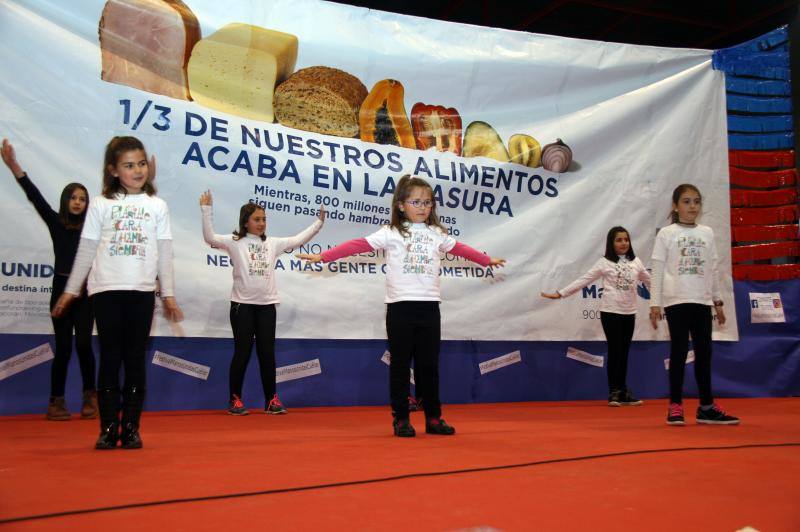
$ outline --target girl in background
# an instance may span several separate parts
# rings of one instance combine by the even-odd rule
[[[279,399],[276,390],[276,364],[275,355],[276,305],[280,302],[276,285],[274,267],[277,257],[286,251],[306,243],[317,234],[322,227],[325,217],[324,207],[320,208],[317,220],[302,232],[292,237],[267,237],[265,233],[267,225],[265,210],[256,204],[248,203],[241,207],[238,230],[229,235],[219,235],[214,233],[212,216],[213,200],[210,190],[200,196],[204,240],[213,247],[225,250],[229,254],[233,268],[233,283],[230,307],[230,321],[234,337],[234,354],[231,362],[229,376],[229,404],[228,413],[232,415],[244,415],[249,414],[241,398],[245,374],[255,340],[261,378],[265,399],[265,411],[270,414],[286,414],[287,410]]]
[[[392,201],[391,224],[364,238],[352,240],[319,254],[298,254],[297,257],[312,262],[331,262],[347,256],[379,249],[386,249],[386,326],[390,355],[390,390],[394,435],[400,437],[413,437],[416,433],[409,420],[409,377],[412,358],[414,362],[417,392],[423,399],[422,404],[426,419],[426,434],[452,435],[456,430],[441,418],[441,404],[439,394],[439,357],[441,336],[440,311],[440,254],[447,253],[466,258],[483,266],[503,266],[506,260],[493,258],[453,239],[447,234],[436,213],[436,206],[431,186],[422,179],[405,175],[398,182]]]
[[[145,149],[138,139],[126,136],[113,138],[106,147],[103,170],[103,194],[93,199],[89,206],[75,262],[64,292],[52,310],[55,317],[60,317],[78,294],[88,276],[87,288],[94,307],[101,353],[98,387],[101,432],[94,446],[98,449],[114,449],[119,441],[125,449],[142,448],[139,428],[146,387],[145,356],[154,310],[156,282],[158,276],[166,318],[178,321],[182,319],[182,313],[174,297],[174,283],[172,263],[172,238],[167,204],[157,196]],[[119,372],[123,366],[125,373],[124,387],[120,391]]]
[[[696,414],[696,422],[703,424],[739,424],[739,419],[726,413],[714,401],[711,386],[712,326],[712,308],[721,327],[726,321],[720,294],[717,264],[718,260],[713,231],[710,227],[695,223],[702,210],[702,198],[699,190],[692,184],[682,184],[675,189],[672,196],[672,224],[658,231],[652,257],[652,284],[650,318],[654,330],[662,318],[662,306],[665,312],[671,340],[669,369],[670,399],[666,424],[685,426],[682,398],[683,379],[688,350],[689,335],[691,335],[695,358],[694,366],[700,401]]]
[[[637,406],[643,403],[631,393],[626,383],[629,350],[634,330],[637,301],[636,282],[641,280],[650,289],[650,276],[640,259],[635,256],[628,231],[624,227],[617,226],[610,229],[607,235],[605,253],[584,275],[565,287],[553,293],[541,293],[542,298],[557,299],[569,296],[600,278],[604,281],[601,302],[601,322],[607,341],[607,370],[609,393],[608,406]]]
[[[75,346],[83,384],[83,397],[81,411],[81,419],[92,419],[97,417],[97,396],[95,384],[95,360],[91,344],[93,321],[92,307],[83,289],[67,313],[61,318],[52,318],[55,337],[55,352],[51,372],[51,387],[46,419],[56,421],[69,420],[71,416],[65,404],[65,386],[72,349],[73,330],[75,337]],[[8,140],[4,139],[2,145],[2,159],[12,173],[50,232],[55,257],[53,281],[50,302],[50,310],[63,292],[73,264],[86,214],[89,197],[86,189],[81,183],[71,183],[65,186],[61,194],[58,213],[53,210],[16,160],[14,148]]]

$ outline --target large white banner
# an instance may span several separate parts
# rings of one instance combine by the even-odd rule
[[[105,1],[6,1],[0,4],[0,135],[13,141],[19,162],[55,209],[63,185],[76,180],[98,195],[104,146],[113,135],[137,135],[158,161],[157,192],[171,208],[178,300],[187,315],[181,331],[188,336],[231,336],[228,315],[232,272],[226,256],[203,243],[198,198],[205,189],[213,190],[216,232],[235,230],[240,206],[251,200],[266,207],[269,235],[291,236],[312,223],[321,204],[331,212],[322,230],[302,251],[318,252],[343,241],[371,233],[388,220],[392,191],[402,174],[416,174],[432,184],[442,222],[457,239],[507,261],[507,268],[490,270],[447,255],[442,276],[443,338],[497,340],[601,340],[598,285],[555,303],[538,295],[564,286],[583,273],[603,254],[607,229],[620,224],[630,231],[635,252],[648,264],[656,230],[668,223],[671,190],[683,181],[698,185],[704,199],[702,222],[716,230],[728,323],[713,334],[719,339],[737,340],[731,280],[724,75],[711,69],[710,51],[621,45],[475,27],[397,15],[312,0],[235,1],[185,0],[185,6],[159,0],[125,0]],[[384,259],[378,252],[312,268],[287,253],[275,265],[280,295],[278,334],[296,338],[384,338]],[[52,330],[47,313],[53,261],[49,234],[9,172],[2,168],[0,331],[43,334]],[[665,338],[665,324],[653,333],[647,319],[648,300],[641,298],[635,339]],[[322,109],[341,123],[341,131],[320,133],[307,126]],[[313,66],[336,68],[342,73],[319,69],[284,86],[280,81],[294,72]],[[436,117],[461,123],[458,135],[442,135]],[[158,319],[153,334],[172,335],[176,331]],[[356,118],[332,106],[355,101]],[[272,89],[287,96],[272,106]],[[159,68],[162,83],[146,85]]]

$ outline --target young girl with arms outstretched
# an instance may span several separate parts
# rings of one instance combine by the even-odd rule
[[[637,298],[636,291],[636,281],[643,281],[649,289],[650,276],[643,264],[634,254],[628,231],[622,227],[618,226],[610,229],[607,235],[605,254],[591,267],[587,273],[564,288],[554,293],[540,293],[544,298],[557,299],[571,295],[599,278],[603,278],[603,292],[601,302],[601,322],[607,341],[607,370],[609,393],[608,406],[637,406],[643,403],[630,392],[626,383],[628,356],[634,330]]]
[[[426,419],[426,433],[452,436],[456,430],[441,418],[441,404],[439,394],[439,356],[441,335],[440,314],[440,254],[448,253],[466,258],[483,266],[502,266],[506,260],[490,257],[458,242],[448,235],[439,220],[431,186],[424,180],[406,175],[398,183],[392,200],[391,224],[364,238],[352,240],[319,254],[298,254],[297,257],[314,262],[331,262],[350,255],[380,249],[386,251],[386,326],[390,355],[390,392],[394,435],[400,437],[414,437],[415,431],[409,420],[409,377],[412,358],[414,362],[416,386],[421,397]]]
[[[54,211],[18,163],[11,143],[4,139],[2,145],[2,159],[12,173],[50,232],[55,256],[53,281],[50,304],[51,309],[63,292],[73,264],[86,214],[89,195],[85,187],[79,183],[71,183],[65,186],[61,194],[58,213]],[[73,330],[75,338],[75,348],[81,372],[83,386],[82,419],[92,419],[97,417],[97,396],[95,382],[95,360],[91,344],[93,316],[89,300],[84,290],[62,318],[52,318],[55,337],[55,354],[51,370],[51,390],[46,418],[55,421],[67,420],[71,417],[65,403],[65,387],[68,366],[71,357]]]
[[[671,339],[669,369],[670,397],[667,424],[681,426],[685,424],[682,397],[683,380],[690,333],[695,356],[694,366],[700,401],[696,414],[696,422],[703,424],[739,424],[739,419],[724,412],[714,401],[711,385],[712,327],[712,308],[715,312],[719,324],[724,325],[726,319],[720,294],[717,264],[718,260],[713,231],[710,227],[695,223],[702,210],[702,198],[699,190],[692,184],[682,184],[675,189],[672,196],[672,224],[658,231],[652,257],[652,282],[650,319],[653,328],[657,328],[664,309]]]
[[[204,240],[213,247],[225,250],[229,254],[233,268],[233,283],[230,308],[230,321],[234,337],[234,354],[231,362],[229,376],[229,404],[228,413],[232,415],[244,415],[249,414],[241,399],[245,372],[251,356],[254,338],[258,358],[261,378],[265,399],[265,411],[270,414],[283,414],[287,412],[276,392],[276,362],[275,357],[276,305],[280,302],[275,279],[275,262],[281,253],[306,243],[317,234],[322,227],[325,217],[324,207],[320,208],[317,220],[302,232],[292,237],[266,237],[267,220],[265,210],[253,202],[241,206],[238,230],[229,235],[214,234],[212,215],[213,201],[210,190],[200,196]]]
[[[154,310],[156,282],[158,276],[165,314],[169,319],[180,320],[183,315],[175,300],[172,261],[172,238],[167,204],[156,195],[145,147],[135,137],[114,137],[106,146],[102,195],[91,199],[75,261],[64,292],[53,309],[54,316],[61,316],[80,291],[85,280],[94,307],[101,353],[98,386],[101,432],[95,446],[99,449],[113,449],[121,439],[123,449],[142,448],[139,426],[145,394],[145,356]],[[125,372],[124,388],[120,391],[119,374],[122,366]]]

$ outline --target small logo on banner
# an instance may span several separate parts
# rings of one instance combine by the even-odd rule
[[[568,347],[566,353],[566,357],[586,364],[602,368],[604,365],[604,357],[592,354],[572,347]]]
[[[308,361],[276,368],[276,383],[279,383],[311,376],[321,374],[321,365],[319,359],[314,359]]]
[[[152,361],[153,364],[196,378],[203,380],[207,380],[211,367],[199,364],[155,350]]]
[[[54,358],[54,355],[49,343],[44,344],[0,362],[0,380],[3,380],[13,375],[45,362]]]
[[[387,365],[387,366],[390,365],[391,357],[391,355],[389,351],[385,351],[381,358],[381,361]],[[410,382],[415,385],[414,373],[414,369],[412,367],[410,370]]]
[[[695,361],[695,355],[693,350],[689,350],[691,351],[688,351],[686,363],[687,364],[691,363]],[[669,358],[665,358],[667,359],[664,359],[664,365],[666,370],[670,369],[669,368]]]
[[[521,362],[521,354],[519,350],[483,362],[479,364],[480,375],[482,375],[513,364]]]
[[[785,317],[780,293],[749,293],[750,306],[751,310],[751,323],[785,323]]]

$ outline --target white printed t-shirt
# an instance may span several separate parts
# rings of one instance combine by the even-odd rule
[[[685,303],[694,303],[713,306],[713,301],[720,300],[717,266],[718,259],[713,230],[706,225],[686,226],[674,223],[661,229],[657,234],[652,257],[653,261],[660,261],[664,263],[662,279],[653,279],[651,306],[661,306],[665,307]]]
[[[441,254],[449,252],[456,244],[456,240],[437,227],[420,223],[408,224],[409,236],[403,236],[395,229],[385,226],[365,238],[373,249],[384,249],[386,253],[386,292],[385,303],[392,303],[400,301],[441,301],[440,288],[440,275]]]
[[[140,193],[127,195],[117,194],[113,200],[99,195],[91,199],[82,231],[81,238],[100,241],[88,277],[87,289],[90,295],[101,292],[116,290],[155,291],[158,268],[158,249],[157,240],[172,240],[168,206],[165,201],[155,196]]]
[[[276,304],[280,302],[277,290],[274,268],[278,255],[306,243],[318,233],[324,223],[319,219],[296,236],[279,238],[269,236],[264,240],[259,236],[248,233],[245,237],[236,239],[232,234],[222,235],[214,234],[212,206],[201,205],[203,221],[203,234],[206,242],[216,248],[225,250],[229,255],[233,268],[233,285],[231,295],[231,301],[238,303],[262,305]]]
[[[564,297],[568,297],[599,278],[603,278],[603,288],[600,311],[604,312],[629,315],[637,312],[636,280],[642,280],[649,289],[650,276],[643,264],[637,256],[630,262],[625,256],[621,256],[618,262],[612,262],[603,256],[582,276],[564,288],[557,291]]]

